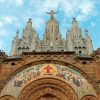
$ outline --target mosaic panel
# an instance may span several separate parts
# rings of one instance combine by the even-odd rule
[[[56,76],[63,79],[71,86],[73,87],[76,92],[79,98],[80,98],[85,95],[89,95],[89,94],[97,96],[96,95],[96,94],[92,86],[87,81],[83,76],[74,69],[71,69],[70,66],[64,66],[56,64],[40,64],[36,65],[29,67],[28,68],[23,70],[23,71],[19,73],[14,77],[12,79],[7,85],[4,89],[2,93],[3,96],[6,92],[6,94],[10,94],[16,97],[17,98],[20,92],[25,85],[30,81],[31,81],[36,78],[40,76]]]

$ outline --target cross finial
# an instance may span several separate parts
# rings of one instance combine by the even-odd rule
[[[48,13],[48,12],[45,13],[50,14],[51,19],[55,18],[54,17],[54,14],[58,13],[56,11],[55,13],[52,9],[51,12]]]

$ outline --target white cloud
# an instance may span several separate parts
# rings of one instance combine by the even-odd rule
[[[4,26],[3,25],[3,24],[0,20],[0,27]]]
[[[39,15],[43,12],[50,11],[51,9],[56,10],[54,11],[61,10],[64,14],[65,16],[70,17],[74,16],[81,21],[84,20],[93,14],[94,10],[95,3],[96,1],[95,2],[91,0],[73,0],[75,1],[69,0],[40,0],[38,1],[34,0],[30,0],[31,3],[30,4],[34,6],[35,11],[33,12]]]
[[[94,27],[97,25],[93,22],[91,22],[91,26]]]
[[[23,0],[0,0],[1,5],[2,4],[5,4],[7,6],[12,6],[10,5],[18,6],[22,6],[24,2]]]
[[[12,23],[12,18],[8,16],[5,16],[4,19],[6,23]]]
[[[0,3],[5,3],[7,1],[5,0],[0,0]]]
[[[61,9],[68,18],[68,16],[71,17],[72,15],[76,15],[75,14],[78,10],[78,6],[76,6],[80,3],[78,1],[80,0],[76,1],[76,0],[72,2],[71,0],[66,1],[68,0],[63,0],[63,2],[61,2]]]
[[[94,2],[89,1],[91,0],[87,1],[84,0],[84,3],[83,1],[79,7],[80,12],[78,16],[77,15],[77,19],[80,21],[84,21],[83,20],[87,19],[94,14]]]
[[[86,15],[90,14],[93,10],[93,6],[94,7],[92,2],[86,1],[88,2],[83,2],[81,6],[80,4],[80,9],[82,14],[86,14]]]
[[[0,29],[0,38],[2,38],[8,36],[8,32],[4,29],[2,29],[4,28]]]
[[[15,1],[17,4],[19,6],[23,5],[24,1],[22,0],[15,0]]]
[[[43,7],[45,11],[49,10],[53,10],[51,9],[56,10],[59,8],[60,0],[46,0],[45,3],[44,5],[43,3]]]
[[[34,25],[33,28],[34,26],[38,29],[41,29],[41,27],[43,24],[44,23],[45,23],[44,19],[40,17],[38,17],[34,19],[33,24]]]
[[[14,16],[10,15],[3,15],[2,17],[1,15],[0,24],[0,28],[1,26],[4,30],[5,26],[8,26],[10,23],[10,25],[13,24],[15,26],[20,26],[17,24],[20,24],[19,19],[19,18],[13,15]]]

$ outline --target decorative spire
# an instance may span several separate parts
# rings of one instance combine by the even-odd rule
[[[89,37],[88,33],[88,29],[86,27],[85,32],[85,36],[88,37]]]
[[[69,27],[66,34],[66,39],[67,39],[71,38],[70,31]]]
[[[26,25],[27,28],[32,28],[32,19],[30,17],[27,23],[27,27]]]
[[[76,21],[76,18],[74,16],[73,21]]]
[[[33,19],[29,18],[27,23],[30,22],[32,22],[32,20]]]
[[[22,38],[26,38],[27,36],[24,28],[23,31]]]
[[[55,13],[52,9],[51,12],[48,13],[48,12],[45,13],[50,14],[50,18],[53,19],[54,19],[54,14],[58,13],[56,11]]]
[[[39,34],[37,32],[37,39],[39,39]]]
[[[78,26],[76,18],[73,18],[72,25],[72,27],[77,27]]]
[[[16,34],[19,34],[19,28],[16,32]]]
[[[18,29],[16,32],[16,39],[18,39],[19,31]]]
[[[68,27],[67,33],[71,32],[70,31]]]
[[[66,37],[69,35],[70,31],[69,27],[66,34]]]
[[[88,33],[88,29],[86,27],[85,29],[85,33]]]

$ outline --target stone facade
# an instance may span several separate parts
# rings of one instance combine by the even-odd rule
[[[22,39],[18,39],[18,31],[16,32],[16,36],[13,41],[10,56],[6,55],[6,53],[2,51],[0,51],[0,100],[100,100],[100,49],[93,51],[92,43],[90,37],[89,37],[87,29],[85,30],[86,36],[84,39],[82,36],[81,30],[78,26],[76,19],[73,19],[72,23],[72,27],[69,29],[65,40],[63,39],[62,38],[59,29],[58,23],[54,17],[55,12],[51,11],[51,12],[47,14],[51,14],[50,19],[46,24],[46,28],[43,40],[40,40],[37,35],[35,29],[32,28],[32,22],[30,18],[25,28],[23,31]]]
[[[87,29],[85,29],[85,38],[82,37],[81,27],[80,29],[78,25],[78,24],[75,18],[73,18],[72,25],[70,29],[69,28],[66,35],[66,39],[63,39],[60,33],[59,26],[58,22],[57,21],[53,15],[57,13],[52,11],[49,13],[46,14],[50,14],[50,19],[46,23],[45,33],[43,35],[43,40],[40,40],[35,30],[32,26],[32,22],[31,19],[29,19],[26,26],[23,30],[22,38],[20,40],[18,36],[18,32],[17,30],[16,35],[13,41],[12,42],[12,46],[10,54],[10,56],[17,55],[21,55],[23,51],[24,52],[28,52],[37,51],[35,52],[42,51],[40,52],[49,51],[75,51],[77,55],[78,54],[87,55],[91,55],[93,52],[93,48],[91,40]]]
[[[2,55],[1,59],[2,63],[0,65],[0,100],[39,100],[44,99],[42,100],[47,100],[47,98],[51,98],[50,100],[53,100],[52,98],[56,98],[54,100],[95,100],[99,100],[100,96],[100,57],[98,53],[100,51],[96,51],[93,56],[94,57],[82,57],[78,56],[73,52],[68,52],[62,51],[64,52],[24,52],[21,56],[9,57]],[[50,70],[46,69],[49,65]],[[78,75],[78,81],[76,76],[76,75]]]

